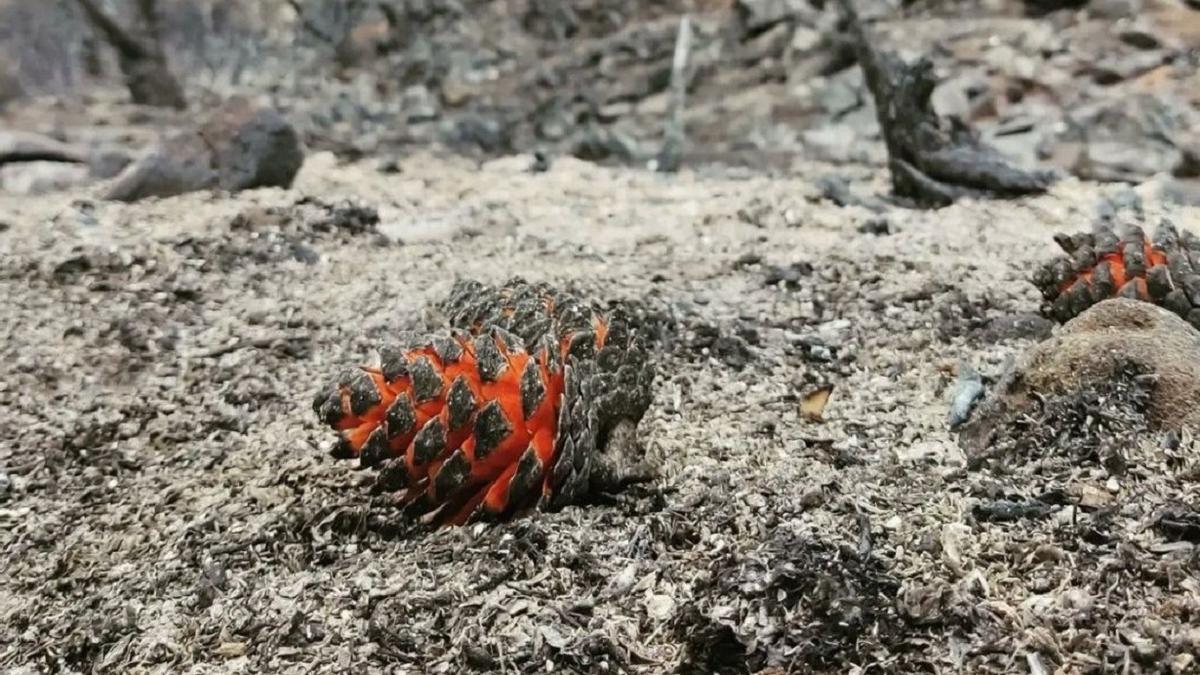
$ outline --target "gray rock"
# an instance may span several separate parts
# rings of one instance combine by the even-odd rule
[[[220,108],[198,129],[181,132],[167,138],[123,171],[105,193],[103,198],[121,201],[134,201],[151,196],[166,197],[194,191],[218,188],[232,192],[261,187],[289,187],[303,162],[303,152],[297,132],[277,111],[254,106],[244,99],[233,99]]]
[[[1137,183],[1150,176],[1167,170],[1177,162],[1178,153],[1171,148],[1160,144],[1152,144],[1141,145],[1132,141],[1111,140],[1090,142],[1073,168],[1074,172],[1080,177],[1093,180]]]
[[[1088,8],[1090,13],[1097,17],[1109,19],[1118,19],[1132,17],[1140,13],[1142,9],[1142,0],[1092,0]]]
[[[1080,142],[1086,144],[1070,170],[1084,179],[1139,183],[1157,173],[1170,172],[1180,163],[1183,152],[1181,148],[1192,129],[1200,128],[1200,115],[1184,101],[1165,95],[1133,95],[1107,101],[1072,112],[1068,120],[1068,131],[1059,141]]]
[[[132,161],[132,157],[122,152],[113,150],[101,150],[92,153],[89,159],[90,174],[92,178],[104,180],[112,178],[120,174]]]
[[[244,101],[237,100],[226,105],[201,129],[200,134],[214,150],[220,188],[233,192],[261,187],[289,187],[302,164],[304,158],[298,134],[282,115],[273,109],[257,108]]]
[[[985,394],[980,374],[968,363],[960,360],[958,367],[958,376],[955,387],[948,416],[948,422],[951,429],[955,429],[968,420],[977,402]]]
[[[1171,178],[1164,177],[1157,182],[1158,196],[1165,202],[1186,206],[1200,207],[1200,180]]]
[[[214,166],[215,160],[210,149],[196,132],[178,134],[166,139],[135,162],[119,175],[104,195],[104,199],[131,202],[150,197],[168,197],[195,191],[215,188],[218,183],[218,175]]]
[[[409,87],[404,91],[402,99],[402,109],[408,122],[413,123],[430,121],[438,118],[440,113],[438,101],[424,85],[414,85]]]
[[[736,9],[743,25],[746,30],[753,33],[758,33],[778,23],[795,17],[813,14],[813,10],[806,0],[737,0]]]

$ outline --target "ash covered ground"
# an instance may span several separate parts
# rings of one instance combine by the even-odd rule
[[[4,664],[37,670],[346,671],[744,672],[866,669],[1023,671],[1032,663],[1081,671],[1175,664],[1187,673],[1198,640],[1195,527],[1161,528],[1162,509],[1196,500],[1197,459],[1188,437],[1172,449],[1131,419],[1116,426],[1127,469],[1115,478],[1092,446],[1044,437],[1040,454],[1016,456],[1000,470],[971,471],[945,423],[957,359],[967,359],[988,375],[1047,331],[1021,262],[1062,224],[1089,216],[1106,189],[1068,181],[1044,197],[1013,203],[966,203],[932,213],[895,211],[885,236],[863,227],[877,215],[824,202],[810,180],[714,171],[668,177],[563,160],[543,174],[527,173],[528,157],[485,163],[413,157],[393,175],[311,156],[293,190],[251,191],[234,198],[193,195],[134,205],[97,204],[69,194],[5,201],[3,402],[9,416],[4,451]],[[501,524],[426,532],[404,521],[388,495],[371,492],[372,475],[324,455],[331,438],[309,409],[308,399],[326,377],[422,321],[421,312],[460,276],[499,283],[512,275],[576,286],[598,298],[640,300],[666,325],[653,404],[640,432],[663,477],[601,503]],[[1060,492],[1060,507],[1016,520],[993,516],[995,503]],[[822,423],[800,414],[803,394],[827,382],[835,386]],[[378,206],[378,226],[351,207],[362,202]]]
[[[1031,270],[1053,254],[1052,234],[1089,227],[1099,213],[1136,204],[1148,226],[1167,216],[1182,228],[1200,231],[1200,207],[1188,205],[1186,148],[1166,141],[1139,166],[1122,153],[1147,131],[1113,122],[1114,135],[1062,141],[1083,178],[1118,176],[1137,187],[1064,178],[1045,195],[1010,201],[965,201],[933,212],[884,205],[889,182],[871,110],[852,74],[819,78],[794,96],[816,96],[830,108],[793,147],[772,133],[792,123],[777,81],[753,75],[782,68],[775,56],[736,71],[742,98],[696,104],[701,123],[679,175],[591,163],[564,151],[534,172],[531,122],[481,160],[430,149],[417,131],[402,145],[366,144],[350,123],[305,134],[311,150],[292,188],[190,194],[126,204],[98,200],[94,185],[63,185],[36,195],[0,193],[0,405],[7,413],[0,445],[0,665],[15,672],[742,673],[861,672],[1197,672],[1200,639],[1200,454],[1191,432],[1164,435],[1146,423],[1147,390],[1138,374],[1054,400],[999,432],[1000,455],[971,463],[946,422],[961,362],[975,366],[990,386],[1012,358],[1059,329],[1041,316]],[[309,408],[312,395],[338,369],[368,360],[373,349],[433,320],[426,311],[461,277],[499,284],[514,275],[567,287],[598,301],[639,305],[658,365],[653,404],[638,430],[660,478],[588,504],[509,522],[430,531],[402,517],[394,496],[374,489],[375,473],[327,457],[333,438]],[[18,129],[52,116],[71,134],[138,145],[179,120],[129,109],[105,94],[83,104],[36,100],[6,113]],[[724,115],[752,109],[773,111],[749,136],[788,149],[787,167],[746,142]],[[656,100],[610,114],[657,134]],[[1013,156],[1028,160],[1056,117],[1037,118]],[[1056,16],[1000,21],[1013,36],[1032,26],[1053,33]],[[801,412],[812,391],[833,388],[820,421]],[[706,135],[727,139],[725,166],[704,162]],[[1130,90],[1186,81],[1127,72]],[[908,16],[894,25],[939,32],[945,21]],[[1170,127],[1194,112],[1194,102],[1153,120]],[[1121,83],[1085,95],[1125,102]],[[771,25],[750,32],[772,45],[784,35]],[[579,126],[582,147],[595,149],[595,127]],[[1183,68],[1195,52],[1187,50],[1164,67]],[[1050,66],[1056,51],[1031,46]]]

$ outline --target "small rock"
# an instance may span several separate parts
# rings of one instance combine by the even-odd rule
[[[858,232],[877,236],[884,236],[893,233],[892,226],[889,220],[885,218],[873,218],[865,221],[858,226]]]
[[[232,192],[270,186],[289,188],[304,159],[299,137],[294,128],[275,110],[256,107],[245,99],[234,98],[217,110],[199,128],[182,132],[167,138],[122,172],[106,192],[104,198],[119,201],[135,201],[150,196],[167,197],[194,191],[218,188]]]
[[[511,150],[512,142],[509,131],[505,126],[503,122],[498,119],[480,114],[468,114],[457,120],[449,132],[449,137],[452,143],[459,145],[472,146],[486,153],[493,154]]]
[[[93,152],[89,160],[89,170],[92,178],[103,180],[112,178],[118,175],[132,162],[132,158],[124,152],[109,150]]]
[[[1119,39],[1123,42],[1138,49],[1149,50],[1158,49],[1164,45],[1158,35],[1151,29],[1145,26],[1136,24],[1123,28],[1118,34]]]
[[[812,12],[805,0],[737,0],[736,9],[740,20],[746,31],[757,34],[782,21]]]
[[[960,362],[958,366],[958,377],[951,402],[948,420],[951,430],[968,421],[977,401],[985,394],[980,374],[966,362]]]
[[[1088,8],[1090,13],[1097,17],[1109,19],[1116,19],[1132,17],[1140,13],[1142,9],[1142,0],[1092,0]]]
[[[408,87],[404,92],[402,98],[402,109],[408,122],[413,123],[430,121],[436,119],[439,115],[438,102],[425,86],[419,84]]]
[[[675,610],[675,601],[671,596],[659,594],[655,594],[650,596],[647,601],[647,611],[650,618],[661,622],[671,618]]]

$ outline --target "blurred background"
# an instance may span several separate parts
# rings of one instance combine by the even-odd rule
[[[645,164],[659,153],[669,107],[672,58],[682,16],[690,17],[684,163],[716,162],[787,171],[808,160],[850,164],[879,164],[885,158],[875,116],[835,3],[818,0],[498,0],[52,0],[0,0],[0,125],[131,155],[162,132],[236,94],[282,111],[311,150],[330,150],[343,159],[392,156],[416,145],[481,156],[539,152],[604,162]],[[1200,13],[1192,0],[972,0],[963,2],[859,0],[859,11],[901,55],[933,58],[941,84],[933,96],[936,109],[976,125],[989,141],[1023,164],[1050,164],[1086,179],[1140,183],[1155,176],[1180,201],[1200,200],[1197,130],[1200,126]],[[8,169],[7,191],[40,190],[55,181],[15,180]]]

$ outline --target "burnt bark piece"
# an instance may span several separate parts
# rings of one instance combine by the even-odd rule
[[[877,49],[873,36],[861,23],[851,0],[839,0],[849,20],[850,34],[855,41],[858,60],[868,87],[875,101],[878,118],[887,147],[894,194],[923,206],[943,207],[962,197],[1010,197],[1044,192],[1055,178],[1050,171],[1027,171],[1012,164],[995,150],[981,141],[977,133],[959,120],[942,120],[933,110],[930,99],[936,84],[929,61],[924,58],[907,65],[895,54]]]
[[[200,126],[178,132],[164,139],[120,174],[105,191],[103,198],[120,201],[135,201],[148,197],[168,197],[195,191],[219,188],[233,192],[267,186],[289,187],[303,163],[304,158],[299,136],[293,127],[274,109],[257,107],[245,98],[232,98],[212,111]]]

